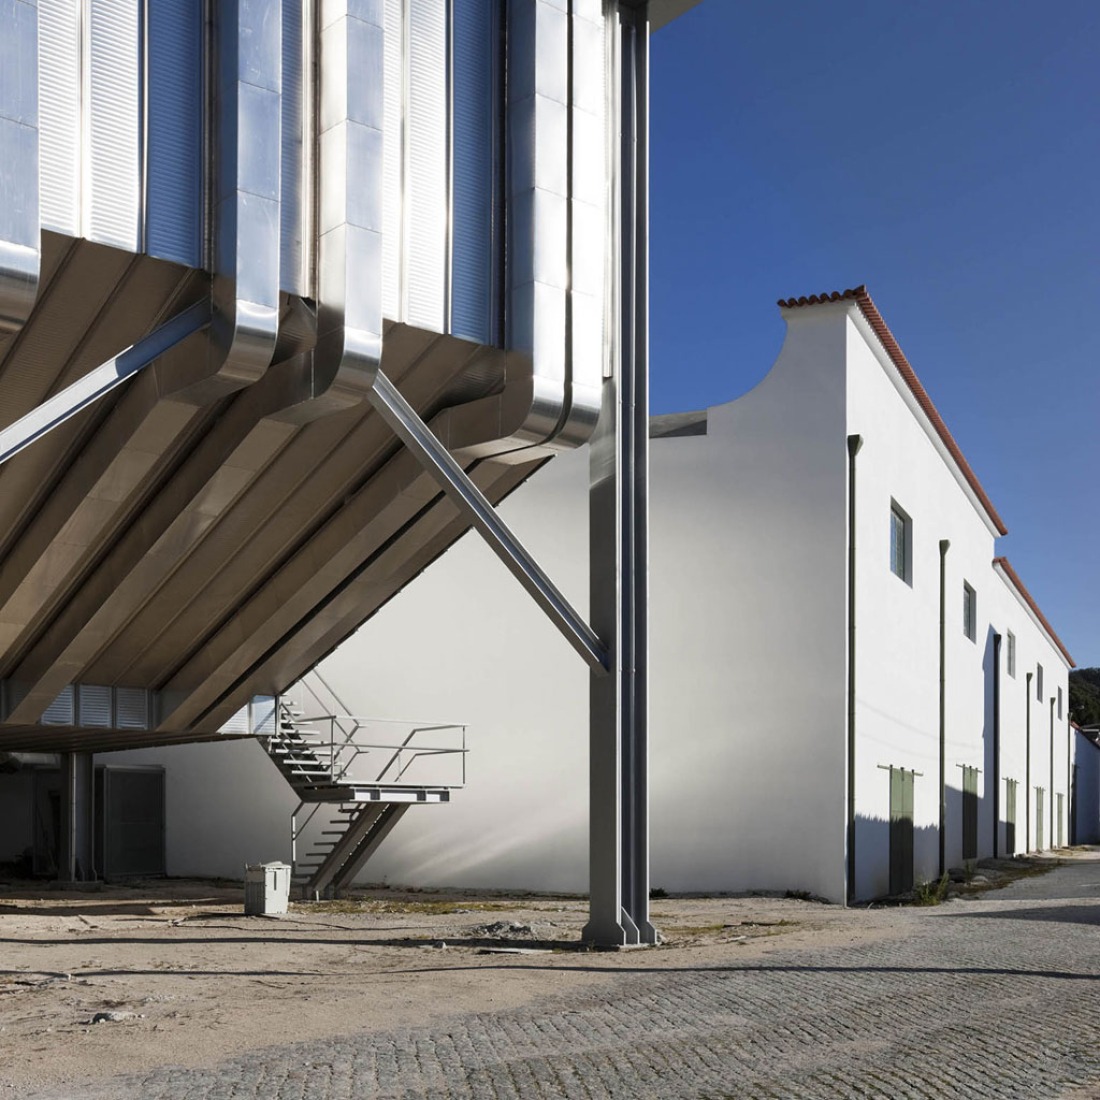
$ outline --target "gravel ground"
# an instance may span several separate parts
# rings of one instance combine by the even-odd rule
[[[742,898],[665,899],[654,902],[655,920],[669,938],[660,948],[614,953],[577,950],[585,903],[571,899],[382,893],[345,905],[299,908],[284,920],[240,916],[240,890],[195,883],[159,883],[79,897],[0,891],[0,1095],[158,1100],[342,1100],[354,1097],[579,1097],[831,1098],[836,1097],[1100,1097],[1100,1049],[1092,1034],[1100,1015],[1100,851],[1076,849],[1050,872],[930,908],[892,907],[847,910],[796,899]],[[100,1011],[116,1017],[91,1024]]]

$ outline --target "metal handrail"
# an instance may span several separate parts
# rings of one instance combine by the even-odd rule
[[[299,733],[314,733],[324,741],[323,722],[328,726],[327,750],[328,758],[325,762],[329,782],[334,784],[347,781],[358,759],[375,751],[386,751],[390,754],[372,780],[357,780],[370,785],[387,783],[398,784],[417,760],[425,756],[461,756],[461,787],[466,784],[466,723],[436,722],[416,724],[399,743],[363,739],[364,729],[376,724],[405,724],[392,719],[371,719],[347,715],[319,714],[300,717],[288,716]],[[461,732],[462,746],[412,744],[418,735],[443,731]],[[280,699],[280,707],[285,711],[290,709]],[[387,780],[387,774],[393,772],[396,765],[396,772]],[[314,755],[320,757],[323,753],[314,750]],[[318,750],[319,746],[314,744],[311,749]]]

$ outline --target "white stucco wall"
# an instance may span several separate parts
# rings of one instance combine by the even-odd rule
[[[998,572],[993,572],[993,613],[995,627],[1002,636],[1001,669],[1001,814],[999,846],[1004,847],[1004,779],[1017,780],[1017,849],[1031,850],[1038,846],[1036,788],[1044,789],[1042,848],[1050,848],[1057,840],[1057,822],[1052,835],[1051,808],[1057,809],[1057,794],[1063,795],[1062,832],[1064,843],[1069,841],[1070,783],[1067,773],[1067,746],[1073,754],[1068,715],[1068,663],[1046,634],[1012,584]],[[1010,630],[1016,636],[1016,660],[1015,677],[1008,672],[1007,635]],[[1043,667],[1043,698],[1038,699],[1037,666]],[[1027,766],[1028,724],[1030,719],[1030,777]],[[1063,710],[1059,716],[1057,701],[1060,690]],[[1029,690],[1026,674],[1033,673]],[[1053,737],[1053,789],[1051,758]],[[1055,700],[1052,721],[1051,698]]]
[[[1017,677],[1002,674],[1001,818],[1006,777],[1020,780],[1016,849],[1024,849],[1024,674],[1042,662],[1046,698],[1063,691],[1063,720],[1055,719],[1055,792],[1066,792],[1067,666],[1013,587],[993,570],[994,532],[917,417],[884,352],[853,302],[785,310],[789,330],[776,364],[760,384],[741,399],[708,410],[707,434],[654,439],[651,448],[652,623],[651,748],[652,883],[671,891],[806,890],[840,901],[845,886],[847,603],[847,435],[856,432],[865,440],[857,461],[857,897],[883,895],[889,886],[889,766],[915,769],[915,875],[933,879],[938,861],[939,540],[950,539],[946,573],[947,865],[962,859],[961,764],[979,768],[979,856],[992,853],[993,633],[1015,632]],[[354,713],[380,718],[462,721],[469,725],[468,785],[448,805],[412,808],[365,871],[366,880],[418,885],[581,891],[587,888],[587,672],[582,663],[478,537],[467,535],[322,664],[322,672]],[[169,873],[239,875],[244,863],[287,856],[292,793],[256,744],[229,743],[114,755],[114,762],[163,762],[168,780]],[[587,452],[559,456],[503,504],[501,512],[580,611],[587,612]],[[1036,702],[1032,685],[1032,786],[1047,787],[1045,842],[1049,846],[1049,704]],[[912,583],[893,575],[889,560],[891,499],[912,518]],[[962,633],[962,581],[977,591],[977,638]]]
[[[846,317],[848,336],[848,431],[864,437],[857,461],[857,897],[886,894],[889,881],[890,766],[914,769],[914,873],[917,881],[934,879],[938,872],[940,539],[950,541],[945,564],[945,865],[958,866],[963,857],[962,766],[978,767],[978,857],[993,852],[994,634],[1013,629],[1017,639],[1017,678],[1040,662],[1045,666],[1045,694],[1068,697],[1067,664],[993,567],[997,532],[950,462],[945,461],[892,363],[854,305],[842,303],[815,309]],[[1004,778],[1019,778],[1017,848],[1022,851],[1024,831],[1023,710],[1014,703],[1014,681],[1006,672],[1007,653],[1001,649],[1002,695],[998,849],[1004,852]],[[911,572],[909,581],[897,577],[890,565],[890,504],[895,503],[911,518]],[[1049,710],[1033,705],[1032,784],[1049,786]],[[972,641],[963,630],[963,582],[976,592],[976,631]],[[1056,716],[1055,791],[1065,793],[1065,721],[1059,745]],[[1041,746],[1036,743],[1036,723],[1042,720]],[[1043,752],[1042,779],[1034,771]],[[1048,801],[1046,847],[1051,843]]]
[[[654,440],[652,450],[652,882],[668,890],[804,889],[837,899],[843,893],[845,487],[843,333],[808,317],[793,329],[773,370],[749,396],[710,411],[708,435]],[[401,883],[581,891],[587,888],[587,671],[482,542],[468,535],[322,665],[323,673],[354,712],[375,717],[459,720],[469,723],[468,785],[449,805],[412,809],[373,860],[365,877]],[[293,797],[255,746],[201,746],[118,755],[118,762],[159,760],[168,767],[170,873],[227,873],[280,850]],[[562,455],[502,505],[503,514],[578,608],[587,609],[587,452]]]
[[[843,331],[809,312],[792,324],[775,366],[757,387],[739,400],[709,410],[707,436],[657,439],[651,445],[653,638],[653,881],[674,889],[802,889],[837,900],[844,895],[844,831],[846,454],[844,432]]]
[[[945,857],[949,867],[962,861],[961,765],[980,768],[979,799],[986,797],[981,784],[988,773],[992,728],[987,696],[992,683],[990,617],[994,536],[911,409],[904,383],[856,308],[847,303],[823,308],[845,316],[849,353],[848,426],[865,441],[857,459],[857,706],[857,897],[873,897],[889,891],[890,766],[914,769],[914,871],[917,881],[935,878],[938,868],[939,779],[940,540],[949,539],[945,576],[946,733],[945,758],[947,801]],[[911,582],[898,578],[890,565],[890,510],[893,501],[911,518]],[[963,581],[977,592],[977,629],[973,642],[963,632]],[[983,815],[979,806],[979,848],[992,845],[983,838]]]

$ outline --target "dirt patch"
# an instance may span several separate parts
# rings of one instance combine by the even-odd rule
[[[588,909],[584,898],[378,891],[335,902],[293,905],[286,917],[245,917],[241,884],[160,880],[82,893],[43,891],[39,884],[13,883],[0,891],[0,1089],[22,1090],[75,1083],[167,1064],[204,1065],[253,1049],[296,1040],[436,1023],[452,1015],[553,1001],[633,973],[716,966],[793,946],[825,946],[901,934],[894,919],[883,913],[849,910],[795,898],[664,898],[654,903],[653,918],[666,942],[645,951],[602,952],[583,949],[580,940]]]

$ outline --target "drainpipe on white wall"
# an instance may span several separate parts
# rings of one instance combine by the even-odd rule
[[[1030,810],[1031,800],[1030,767],[1031,758],[1030,749],[1031,729],[1030,710],[1031,688],[1033,673],[1029,671],[1026,675],[1025,701],[1026,705],[1025,782],[1025,853],[1031,850]]]
[[[1000,659],[1002,635],[996,632],[993,637],[993,777],[992,790],[993,840],[992,854],[994,859],[998,858],[999,824],[1000,744]]]
[[[1049,738],[1050,754],[1050,829],[1049,845],[1052,850],[1055,843],[1055,809],[1056,801],[1054,785],[1054,710],[1056,699],[1053,695],[1050,699],[1050,734]]]
[[[847,829],[847,870],[845,901],[846,906],[854,901],[856,892],[856,798],[855,794],[856,736],[856,530],[856,458],[864,442],[859,434],[847,436],[849,485],[848,504],[848,633],[847,738],[848,784]]]
[[[946,870],[945,849],[946,807],[945,753],[946,729],[946,558],[950,545],[950,540],[944,539],[939,541],[940,561],[939,651],[939,804],[938,849],[939,877],[942,878]]]

